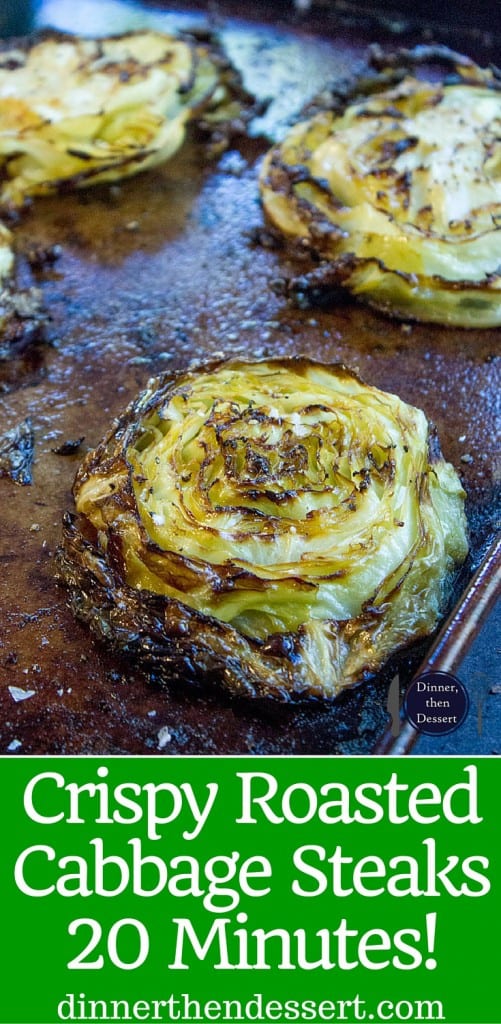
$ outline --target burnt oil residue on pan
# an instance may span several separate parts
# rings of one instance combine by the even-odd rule
[[[493,497],[498,475],[495,421],[499,390],[499,331],[446,330],[436,326],[401,324],[347,301],[325,309],[294,309],[272,287],[281,276],[297,273],[299,264],[265,243],[256,174],[267,143],[256,127],[255,136],[206,165],[202,143],[193,136],[168,165],[118,186],[36,201],[15,226],[19,288],[40,287],[46,316],[45,339],[36,349],[36,363],[19,362],[19,375],[10,375],[0,402],[1,434],[30,418],[35,441],[32,485],[22,487],[5,477],[0,482],[2,501],[2,632],[0,654],[0,750],[24,753],[359,753],[373,750],[387,723],[386,696],[395,668],[344,695],[335,703],[277,707],[231,702],[218,694],[161,689],[132,665],[107,653],[72,616],[54,576],[54,552],[60,540],[62,512],[71,506],[71,483],[84,452],[98,443],[113,419],[153,374],[215,355],[257,357],[303,353],[324,361],[343,361],[370,382],[421,407],[437,427],[445,456],[458,467],[467,489],[473,555],[457,586],[465,585],[492,532]],[[234,57],[244,71],[258,68],[263,96],[271,79],[274,95],[289,97],[268,109],[266,131],[278,130],[326,80],[344,76],[362,60],[367,44],[376,41],[375,28],[339,27],[331,41],[313,20],[285,28],[230,19],[225,29]],[[86,5],[88,32],[127,30],[142,11],[117,3],[96,3],[96,25],[91,20],[92,3]],[[63,30],[72,5],[53,0],[40,9]],[[427,650],[424,645],[399,664],[402,687]],[[57,261],[33,260],[32,254],[61,246]],[[83,436],[80,446],[63,457],[54,450]],[[315,79],[305,77],[301,56],[307,53]],[[103,25],[104,12],[113,12],[113,24]]]

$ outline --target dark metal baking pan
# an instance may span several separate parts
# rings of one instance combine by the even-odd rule
[[[293,269],[281,254],[252,242],[254,230],[262,225],[255,170],[267,144],[261,133],[278,131],[326,81],[352,73],[362,63],[368,44],[411,45],[431,36],[468,51],[483,63],[496,60],[496,40],[487,32],[457,21],[456,29],[430,30],[429,25],[346,3],[316,6],[302,15],[291,5],[221,3],[211,15],[250,87],[272,100],[265,116],[254,125],[254,136],[208,165],[200,142],[191,138],[170,164],[111,189],[105,188],[35,202],[16,225],[20,286],[37,285],[50,312],[49,343],[28,348],[17,360],[7,390],[0,397],[1,430],[31,417],[35,433],[34,479],[31,487],[0,480],[2,511],[2,632],[0,652],[0,749],[27,753],[254,753],[259,754],[372,753],[387,727],[386,697],[394,666],[372,682],[345,693],[334,705],[262,706],[227,701],[219,694],[161,691],[133,666],[110,656],[72,617],[54,577],[53,553],[60,539],[61,512],[71,506],[70,488],[79,458],[100,440],[112,419],[153,373],[210,355],[307,353],[325,361],[342,360],[370,382],[422,407],[438,428],[445,454],[459,469],[467,489],[472,553],[457,584],[456,598],[469,582],[495,530],[494,495],[499,476],[496,429],[499,424],[499,331],[465,331],[397,323],[351,302],[319,310],[294,310],[269,287],[276,277]],[[38,8],[37,23],[89,33],[118,32],[145,22],[163,27],[208,20],[205,11],[191,7],[171,18],[157,4],[128,6],[116,0],[89,0],[84,4],[47,0]],[[402,689],[432,645],[432,639],[398,663]],[[63,253],[54,265],[36,269],[26,255],[59,244]],[[77,454],[61,457],[53,449],[85,434]],[[16,703],[9,686],[34,693]]]

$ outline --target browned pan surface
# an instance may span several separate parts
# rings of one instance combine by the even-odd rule
[[[39,284],[50,312],[53,343],[26,364],[22,385],[0,397],[0,430],[31,416],[36,436],[34,483],[24,488],[0,479],[2,631],[0,651],[0,753],[17,739],[20,753],[287,753],[365,752],[372,749],[388,721],[385,708],[388,676],[345,695],[335,706],[265,707],[231,704],[218,696],[161,691],[136,669],[106,653],[69,614],[65,592],[55,582],[52,555],[58,543],[62,510],[71,507],[70,485],[83,452],[97,443],[113,418],[154,373],[212,354],[282,355],[302,352],[327,361],[343,360],[368,381],[422,407],[438,427],[444,452],[460,471],[468,491],[473,559],[466,572],[471,575],[492,531],[499,423],[499,332],[447,330],[431,326],[404,326],[348,302],[328,311],[292,309],[269,288],[272,280],[293,269],[280,252],[254,245],[248,233],[262,225],[255,171],[267,144],[257,137],[208,167],[201,144],[192,138],[169,165],[120,186],[36,202],[16,229],[20,285]],[[233,20],[228,37],[235,57],[266,93],[269,79],[278,98],[266,120],[268,127],[290,115],[329,76],[347,74],[376,35],[343,27],[331,42],[301,27],[270,29]],[[62,256],[52,269],[36,274],[24,256],[32,248],[61,244]],[[86,436],[78,455],[63,457],[52,452],[63,440]],[[8,686],[36,691],[33,696],[15,703]],[[111,32],[129,27],[128,12],[109,26]],[[171,737],[160,747],[158,733],[167,725]],[[104,31],[101,14],[87,30]],[[401,671],[402,683],[412,670],[406,662]],[[65,4],[51,3],[48,10],[63,12]]]

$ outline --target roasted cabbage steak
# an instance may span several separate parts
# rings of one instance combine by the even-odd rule
[[[151,381],[79,469],[74,486],[76,514],[67,512],[58,560],[74,612],[120,652],[139,658],[162,683],[178,679],[207,683],[217,681],[233,693],[283,699],[310,696],[328,698],[379,669],[395,650],[432,631],[444,606],[452,573],[467,551],[462,487],[453,467],[444,460],[423,413],[389,394],[367,385],[342,365],[325,366],[300,357],[253,362],[220,361]]]
[[[32,45],[6,48],[0,54],[0,203],[17,206],[27,197],[103,182],[115,181],[168,160],[181,145],[188,120],[196,116],[213,125],[241,117],[243,92],[236,72],[213,46],[205,42],[146,30],[115,37],[94,39],[47,33]]]
[[[268,218],[281,234],[307,247],[321,261],[305,284],[315,294],[339,285],[394,316],[466,327],[489,327],[501,324],[501,83],[493,71],[483,71],[465,59],[453,81],[429,83],[409,74],[398,84],[347,103],[344,109],[324,109],[295,125],[265,159],[261,177],[262,200]]]

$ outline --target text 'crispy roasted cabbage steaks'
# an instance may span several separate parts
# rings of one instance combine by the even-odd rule
[[[138,655],[163,683],[175,679],[221,682],[230,692],[252,696],[330,696],[379,669],[395,650],[432,630],[443,607],[451,573],[467,554],[462,487],[452,466],[444,461],[422,412],[367,384],[341,365],[326,366],[301,358],[257,362],[221,361],[153,381],[129,407],[97,449],[87,454],[73,485],[78,516],[66,514],[58,567],[70,589],[73,611],[119,651]]]
[[[501,325],[501,83],[493,72],[481,70],[465,58],[451,84],[425,82],[408,74],[398,85],[347,104],[344,110],[323,110],[293,127],[282,142],[267,155],[261,177],[262,198],[267,216],[283,235],[307,245],[323,263],[306,278],[306,287],[319,290],[341,284],[358,296],[393,315],[465,327],[487,327]]]
[[[187,122],[195,117],[216,131],[218,126],[246,117],[243,104],[251,98],[243,91],[239,77],[213,43],[145,30],[116,37],[88,39],[48,32],[39,40],[0,51],[0,203],[19,205],[25,197],[102,182],[116,181],[167,160],[181,146]]]

